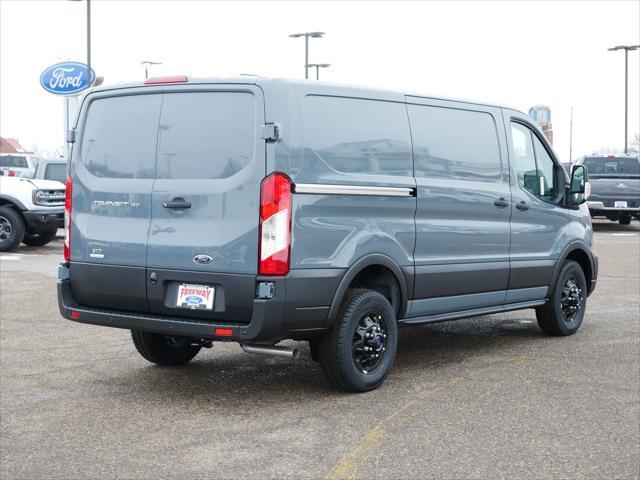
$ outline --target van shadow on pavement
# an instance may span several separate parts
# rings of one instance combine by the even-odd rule
[[[216,345],[210,350],[203,350],[193,362],[182,367],[168,368],[145,364],[143,360],[135,361],[126,375],[114,380],[146,390],[161,390],[164,397],[170,397],[176,401],[196,401],[199,394],[209,399],[228,400],[235,403],[242,399],[258,398],[277,402],[311,394],[326,396],[340,395],[325,382],[319,364],[311,360],[306,342],[285,342],[285,344],[296,344],[301,351],[300,360],[294,361],[278,358],[244,354],[239,350],[231,352],[227,349],[221,354]],[[539,340],[546,338],[538,328],[532,309],[517,318],[480,317],[428,326],[419,326],[400,329],[398,350],[391,378],[387,379],[385,386],[400,383],[414,384],[450,367],[461,368],[467,363],[471,365],[477,358],[486,361],[497,356],[512,356]]]

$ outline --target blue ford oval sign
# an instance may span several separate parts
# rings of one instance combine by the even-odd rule
[[[51,66],[44,70],[40,77],[40,82],[43,88],[51,93],[61,95],[68,95],[77,93],[87,88],[89,85],[87,81],[87,65],[77,62],[62,62]],[[92,68],[91,73],[91,85],[95,80],[95,72]]]

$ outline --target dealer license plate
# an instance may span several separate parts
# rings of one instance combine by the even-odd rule
[[[627,202],[625,201],[615,201],[614,204],[614,208],[627,208]]]
[[[215,288],[210,286],[190,284],[180,284],[178,288],[176,304],[177,307],[198,310],[212,310],[214,300]]]

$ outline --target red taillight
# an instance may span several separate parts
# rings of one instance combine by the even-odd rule
[[[215,335],[220,336],[231,336],[233,335],[233,331],[232,329],[222,328],[215,328],[214,333]]]
[[[79,319],[80,317],[80,313],[76,311],[70,311],[70,316],[75,319]]]
[[[64,224],[64,255],[65,261],[70,261],[70,253],[71,231],[72,198],[72,182],[71,177],[67,174],[65,184],[65,201]]]
[[[175,76],[170,76],[156,77],[145,80],[144,84],[150,85],[153,84],[161,84],[180,83],[184,83],[188,82],[187,76],[183,75],[177,75]]]
[[[15,175],[15,171],[11,170],[8,170],[8,176],[13,177],[15,177],[16,173]]]
[[[260,218],[259,259],[259,266],[258,270],[260,275],[284,275],[288,273],[290,268],[291,196],[291,180],[284,173],[276,172],[263,179],[261,186]]]

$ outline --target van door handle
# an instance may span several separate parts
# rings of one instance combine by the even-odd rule
[[[529,209],[529,207],[526,203],[525,201],[521,201],[520,203],[516,204],[516,208],[520,210],[525,211]]]
[[[191,202],[190,202],[183,200],[173,200],[169,202],[165,202],[162,204],[163,208],[176,209],[186,209],[191,208]]]
[[[494,205],[501,208],[504,208],[508,206],[508,203],[505,198],[502,197],[493,201]]]

